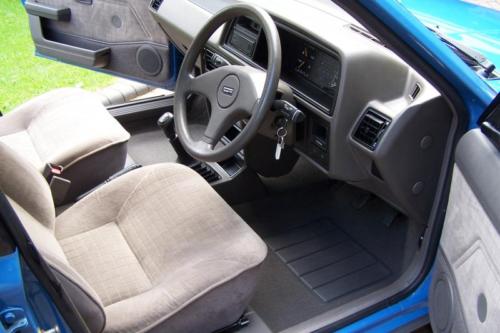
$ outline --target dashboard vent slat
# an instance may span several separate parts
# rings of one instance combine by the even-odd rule
[[[205,65],[207,70],[210,71],[216,68],[213,61],[214,59],[214,54],[211,50],[207,49],[206,48],[204,54],[205,60]]]
[[[152,0],[150,4],[150,7],[156,11],[158,11],[158,10],[163,2],[163,0]]]
[[[379,114],[372,109],[368,109],[368,110],[364,115],[359,123],[357,128],[354,134],[354,139],[365,146],[371,150],[375,150],[382,136],[386,130],[390,123],[390,119],[386,117]]]
[[[224,66],[229,65],[229,62],[225,59],[216,53],[206,48],[204,50],[203,58],[204,56],[205,69],[208,71]]]
[[[417,82],[414,87],[409,97],[410,97],[411,101],[415,100],[417,98],[421,91],[421,87]]]

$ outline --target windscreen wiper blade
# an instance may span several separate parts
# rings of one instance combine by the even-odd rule
[[[437,30],[432,28],[428,27],[438,38],[452,49],[465,63],[471,67],[474,66],[479,66],[484,69],[480,72],[484,77],[489,78],[493,72],[497,68],[492,62],[479,52],[443,34]]]

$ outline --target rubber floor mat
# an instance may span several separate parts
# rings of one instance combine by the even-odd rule
[[[268,245],[276,254],[299,278],[307,286],[325,302],[329,302],[357,290],[374,284],[388,277],[392,273],[384,264],[355,241],[341,229],[330,218],[323,218],[314,222],[276,235],[265,240]]]

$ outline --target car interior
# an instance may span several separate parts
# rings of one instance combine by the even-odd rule
[[[273,1],[181,0],[124,2],[95,0],[92,9],[82,1],[71,3],[71,20],[64,15],[68,1],[44,0],[26,3],[36,50],[63,61],[98,67],[111,73],[162,86],[177,71],[175,90],[172,94],[105,108],[92,94],[78,89],[60,89],[35,98],[0,119],[0,185],[40,253],[73,301],[90,332],[166,331],[171,332],[296,332],[328,330],[328,324],[398,293],[411,283],[428,255],[424,241],[433,222],[449,168],[457,117],[448,100],[427,80],[342,9],[330,1]],[[59,8],[50,19],[43,6]],[[84,23],[91,14],[93,24]]]

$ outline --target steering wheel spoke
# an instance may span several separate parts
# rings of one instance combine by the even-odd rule
[[[219,81],[221,77],[221,72],[217,70],[213,70],[196,76],[189,74],[186,85],[186,93],[192,93],[204,96],[211,100],[216,98],[217,90],[217,86],[213,83]]]
[[[240,84],[240,90],[244,93],[235,100],[234,105],[231,106],[231,112],[240,114],[240,118],[252,116],[258,109],[260,102],[266,78],[266,73],[260,70],[250,67],[246,67],[238,66],[235,70],[239,78]]]
[[[210,118],[205,130],[202,140],[214,146],[215,146],[223,136],[235,122],[227,114],[227,110],[224,110],[216,106],[217,107],[212,107],[212,110]]]

